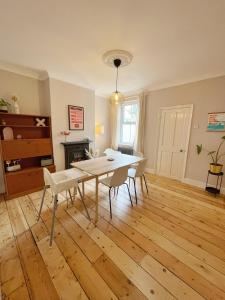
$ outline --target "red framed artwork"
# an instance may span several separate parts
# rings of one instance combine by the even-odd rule
[[[71,105],[68,105],[68,109],[69,125],[69,130],[84,130],[84,107],[75,106]]]

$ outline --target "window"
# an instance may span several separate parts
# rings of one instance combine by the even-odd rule
[[[135,139],[137,126],[138,116],[138,106],[137,101],[128,101],[130,102],[126,102],[121,105],[121,109],[120,128],[120,144],[131,145],[133,146]]]

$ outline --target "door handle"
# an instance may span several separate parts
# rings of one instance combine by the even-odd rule
[[[182,149],[180,149],[181,154],[183,152],[185,151]]]

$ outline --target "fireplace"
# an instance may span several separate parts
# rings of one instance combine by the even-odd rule
[[[90,141],[88,140],[82,140],[84,141],[68,142],[60,143],[64,146],[65,156],[65,169],[67,169],[71,168],[71,165],[69,165],[73,162],[77,162],[79,161],[88,159],[87,154],[86,156],[85,150],[88,150],[89,152],[89,145]]]

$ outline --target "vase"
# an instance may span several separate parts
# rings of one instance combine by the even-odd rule
[[[15,114],[20,114],[20,111],[19,106],[16,100],[14,103],[14,108]]]

